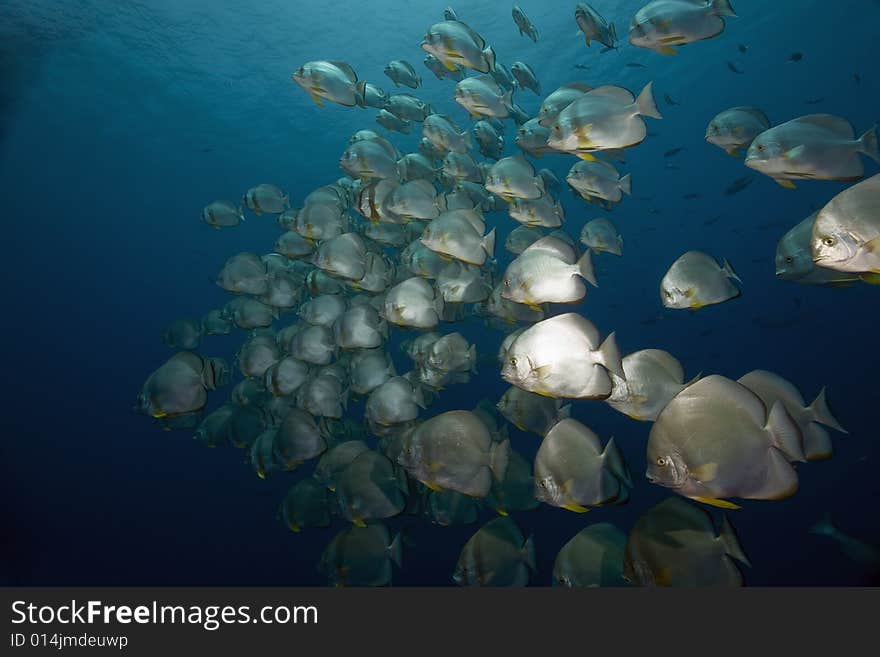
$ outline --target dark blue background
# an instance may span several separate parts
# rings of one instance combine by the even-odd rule
[[[276,508],[288,486],[309,470],[259,481],[238,450],[202,448],[185,432],[166,433],[131,410],[142,382],[171,353],[159,339],[164,326],[179,316],[198,316],[228,299],[212,280],[228,255],[245,250],[268,252],[278,232],[271,217],[251,218],[238,229],[216,232],[199,223],[198,211],[213,198],[236,198],[254,183],[273,182],[290,191],[295,205],[312,189],[340,177],[337,160],[354,130],[375,127],[372,110],[314,105],[288,77],[304,61],[323,58],[348,60],[362,77],[393,91],[381,68],[392,58],[409,58],[426,81],[417,94],[467,125],[465,113],[451,100],[452,86],[424,70],[419,42],[430,22],[440,19],[445,2],[302,2],[220,3],[199,0],[128,3],[6,0],[0,31],[0,183],[4,235],[2,264],[4,346],[0,584],[278,584],[323,584],[315,566],[323,546],[340,527],[293,534],[275,519]],[[567,80],[621,84],[636,92],[651,79],[664,120],[647,122],[654,136],[627,154],[634,192],[610,215],[625,238],[625,257],[598,256],[599,282],[581,309],[605,334],[616,329],[621,349],[665,348],[682,360],[688,375],[715,372],[735,378],[754,368],[772,369],[795,382],[810,401],[824,384],[836,413],[851,435],[834,435],[834,459],[800,466],[801,489],[783,502],[751,502],[730,516],[753,563],[745,578],[753,585],[853,585],[866,579],[830,542],[806,531],[823,512],[830,510],[843,530],[867,540],[880,541],[876,438],[878,289],[863,285],[847,289],[808,288],[774,279],[773,255],[778,237],[845,187],[839,183],[807,182],[788,192],[762,176],[736,197],[722,194],[731,181],[749,173],[740,162],[702,141],[706,123],[730,105],[759,104],[775,124],[815,110],[841,114],[862,132],[878,118],[877,3],[865,1],[828,2],[732,0],[739,14],[718,39],[684,47],[676,58],[629,47],[601,55],[576,35],[572,3],[533,2],[519,2],[542,32],[537,45],[517,34],[507,4],[459,1],[457,13],[495,46],[500,62],[522,59],[536,70],[546,94]],[[573,413],[605,439],[615,435],[638,482],[627,507],[595,509],[584,517],[547,506],[515,516],[525,531],[534,533],[540,567],[533,583],[547,585],[556,551],[587,522],[608,521],[627,531],[638,516],[668,494],[642,479],[648,424],[630,421],[599,402],[577,402]],[[662,310],[656,286],[674,258],[691,248],[728,258],[745,282],[742,298],[694,313]],[[459,549],[476,527],[442,528],[405,519],[392,524],[412,527],[397,585],[449,585]],[[496,401],[506,387],[493,366],[485,363],[471,385],[450,388],[430,411],[472,407],[481,396]],[[494,353],[503,336],[470,319],[459,328],[485,355]],[[566,228],[575,237],[585,221],[602,213],[565,192]],[[594,3],[624,33],[638,0]],[[230,357],[243,334],[205,340],[201,352]],[[530,458],[540,439],[511,429],[515,447]],[[563,177],[574,158],[552,155],[537,162]],[[499,229],[499,246],[515,223],[501,212],[488,218]],[[532,113],[541,101],[527,90],[515,99]],[[415,149],[415,136],[394,139],[402,149]],[[805,53],[800,64],[785,63],[794,50]],[[662,154],[675,146],[687,149],[667,160]],[[516,152],[510,126],[506,153]],[[728,59],[746,73],[730,73]],[[499,248],[499,267],[510,260]]]

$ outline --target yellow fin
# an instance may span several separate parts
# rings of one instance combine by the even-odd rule
[[[657,48],[657,52],[666,55],[677,55],[678,51],[674,48],[669,46],[662,46]]]
[[[159,419],[166,417],[167,417],[167,413],[163,411],[154,411],[152,415],[154,418]]]
[[[725,500],[713,498],[695,497],[693,499],[704,504],[720,508],[733,510],[742,508],[740,506]]]
[[[871,285],[880,285],[880,273],[876,272],[867,272],[859,275],[859,278],[864,282]]]
[[[787,189],[793,190],[796,189],[796,185],[792,181],[783,179],[774,179],[779,185]]]
[[[309,94],[312,99],[317,105],[322,106],[324,104],[322,100],[318,95],[314,93]]]
[[[731,157],[738,158],[740,154],[739,155],[739,151],[738,147],[731,147],[733,148],[726,149],[726,151]]]
[[[365,522],[361,519],[354,519],[356,520],[352,520],[353,525],[354,525],[360,528],[364,528],[367,526]]]
[[[718,470],[718,463],[707,463],[692,470],[692,474],[701,482],[708,482],[713,480],[716,478]]]
[[[589,509],[580,505],[573,503],[569,503],[560,507],[576,513],[584,513],[589,511]]]
[[[297,524],[293,523],[294,524],[289,525],[290,528],[293,532],[298,533],[301,531],[301,527]]]
[[[442,491],[442,488],[437,485],[433,483],[424,482],[424,485],[433,491],[438,492]]]
[[[457,66],[450,62],[441,60],[441,62],[446,69],[450,71],[457,71],[459,70]]]
[[[505,517],[508,516],[508,512],[505,510],[501,508],[497,508],[496,510],[498,514]]]
[[[258,470],[257,475],[260,479],[265,480],[265,474],[263,471],[259,471]]]
[[[597,158],[592,155],[593,154],[583,152],[579,152],[576,156],[583,160],[593,162],[597,161]]]

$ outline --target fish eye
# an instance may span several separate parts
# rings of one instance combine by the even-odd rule
[[[511,284],[510,279],[504,279],[503,284],[504,282],[504,286],[509,288]]]
[[[509,363],[510,361],[510,365],[515,368],[517,365],[518,360],[514,357],[511,357]]]
[[[542,488],[546,488],[547,485],[545,480],[541,479],[540,481],[539,479],[539,484]]]
[[[836,243],[836,239],[833,237],[829,236],[827,237],[826,237],[822,240],[824,245],[828,247],[833,247]]]
[[[664,457],[658,457],[656,461],[657,465],[662,467],[666,466],[668,462],[666,458]]]
[[[763,151],[765,148],[766,147],[762,144],[758,144],[757,147],[757,148],[759,151]]]
[[[790,263],[794,262],[793,261],[793,257],[791,256],[786,256],[785,261],[785,262]]]

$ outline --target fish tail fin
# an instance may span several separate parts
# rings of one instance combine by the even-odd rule
[[[614,374],[625,380],[626,379],[622,364],[622,360],[618,346],[616,342],[616,336],[613,331],[598,348],[598,363]]]
[[[848,433],[834,416],[828,405],[826,395],[826,388],[823,387],[815,399],[808,408],[812,420],[820,423],[844,433]]]
[[[880,163],[880,148],[878,148],[877,126],[875,125],[863,134],[859,139],[860,151],[875,161]]]
[[[777,400],[771,407],[765,428],[771,433],[773,446],[779,449],[789,460],[807,461],[803,450],[803,436],[799,428],[790,415],[781,401]]]
[[[663,118],[656,104],[653,94],[653,82],[648,82],[636,100],[636,104],[640,115],[658,119]]]
[[[819,520],[809,528],[809,532],[814,534],[828,536],[833,538],[837,536],[839,532],[838,528],[834,524],[831,516],[829,512],[825,512]]]
[[[741,284],[743,283],[741,279],[737,274],[730,264],[726,259],[723,259],[722,270],[727,277],[731,279],[735,280]]]
[[[633,487],[633,483],[630,472],[616,443],[613,437],[611,437],[602,453],[602,459],[609,470],[619,481],[625,484],[629,488]]]
[[[576,264],[578,274],[588,282],[595,287],[598,287],[598,283],[596,278],[595,271],[592,261],[591,251],[587,249]]]
[[[365,100],[365,93],[366,81],[363,80],[356,83],[355,88],[355,101],[358,106],[362,107],[366,107]]]
[[[523,544],[522,549],[522,553],[523,561],[532,573],[536,572],[536,556],[534,544],[533,535],[530,535]]]
[[[482,51],[485,56],[489,67],[489,71],[494,71],[496,67],[496,55],[494,49],[490,46],[488,46]]]
[[[729,522],[726,515],[723,515],[719,534],[719,538],[722,543],[727,554],[751,568],[751,564],[744,551],[732,526]]]
[[[499,482],[503,479],[507,469],[509,460],[510,442],[508,438],[500,442],[493,442],[490,447],[489,452],[489,468],[495,477]]]
[[[398,567],[402,567],[402,542],[401,533],[397,533],[392,540],[388,548],[388,553],[389,557]]]
[[[631,187],[631,175],[626,173],[619,181],[619,186],[622,192],[627,195],[631,195],[632,188]]]
[[[494,227],[481,241],[481,245],[486,252],[490,257],[494,257],[495,244],[496,240],[496,230]]]

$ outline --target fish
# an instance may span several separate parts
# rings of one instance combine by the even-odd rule
[[[364,81],[359,81],[356,86],[357,94],[357,102],[360,107],[372,107],[380,110],[385,109],[390,97],[387,91],[375,84]]]
[[[358,90],[358,77],[354,70],[349,64],[339,61],[318,60],[305,63],[292,74],[292,78],[312,99],[319,106],[323,105],[323,99],[342,105],[350,107],[363,103],[363,99]]]
[[[474,117],[488,117],[505,118],[510,116],[510,109],[512,102],[512,89],[504,90],[491,75],[484,74],[464,78],[455,85],[454,100],[465,109]]]
[[[680,498],[672,497],[653,507],[638,519],[630,533],[624,551],[624,577],[631,583],[638,586],[685,587],[711,586],[718,587],[741,587],[744,582],[742,572],[738,564],[751,565],[728,518],[724,516],[718,530],[713,519],[702,509]]]
[[[738,156],[740,150],[747,150],[757,136],[770,128],[770,121],[760,109],[753,107],[734,107],[717,114],[708,124],[705,137],[706,141],[723,149],[734,158]]]
[[[512,16],[515,23],[521,36],[526,36],[534,42],[537,42],[539,36],[539,32],[530,19],[526,15],[524,11],[517,5],[515,5],[512,10]]]
[[[725,188],[724,193],[726,196],[730,196],[739,193],[748,187],[754,180],[754,176],[744,176],[738,178]]]
[[[198,349],[204,334],[202,323],[197,320],[189,318],[174,320],[165,330],[162,335],[163,342],[170,348],[188,351],[194,351]]]
[[[508,347],[501,373],[502,378],[509,383],[528,391],[555,398],[582,399],[604,399],[610,396],[612,388],[610,373],[625,377],[614,332],[600,343],[598,330],[588,319],[574,313],[566,313],[537,322],[517,336]]]
[[[478,504],[475,499],[452,490],[443,490],[433,491],[429,489],[426,515],[430,517],[432,523],[442,526],[466,525],[475,523],[478,516]]]
[[[629,499],[629,491],[633,485],[629,472],[612,437],[603,449],[600,439],[591,429],[574,419],[564,418],[554,425],[544,437],[536,455],[534,464],[535,496],[539,501],[577,513],[588,512],[590,507],[624,503]]]
[[[573,165],[566,176],[566,182],[584,199],[590,201],[597,199],[611,203],[617,203],[621,201],[624,195],[631,195],[632,191],[630,174],[621,175],[612,164],[602,161],[588,161],[580,160]]]
[[[485,498],[490,491],[493,477],[500,480],[506,471],[509,441],[494,442],[486,426],[473,412],[465,410],[454,410],[439,414],[419,424],[405,435],[403,451],[398,458],[398,463],[414,478],[432,489],[453,490],[475,498]]]
[[[289,489],[282,502],[279,509],[279,515],[287,527],[294,532],[299,532],[303,529],[329,527],[331,520],[331,497],[327,488],[310,478],[305,478],[300,480]]]
[[[335,494],[341,516],[355,525],[365,527],[368,521],[389,518],[400,514],[405,507],[408,488],[405,476],[396,470],[394,465],[386,456],[371,450],[366,450],[354,458],[346,467],[336,474]]]
[[[388,426],[405,424],[418,418],[420,410],[426,407],[425,401],[420,386],[413,386],[408,379],[400,376],[394,376],[371,391],[366,403],[365,416],[371,425]]]
[[[675,100],[668,94],[664,94],[664,99],[667,104],[671,106],[677,106],[681,104],[681,103]]]
[[[205,358],[192,351],[180,351],[169,358],[147,378],[138,397],[135,408],[140,412],[157,419],[171,418],[195,413],[202,410],[207,404],[208,392],[228,384],[230,373],[228,364],[221,358]]]
[[[570,416],[571,406],[567,405],[563,406],[559,401],[523,390],[515,386],[511,386],[503,395],[496,406],[499,411],[509,422],[522,431],[531,432],[543,437],[558,421]]]
[[[793,52],[789,57],[786,63],[797,63],[803,60],[804,55],[800,52]]]
[[[628,583],[623,575],[624,569],[623,557],[628,536],[609,523],[594,523],[582,529],[560,548],[554,561],[552,576],[552,586],[572,588],[626,586]]]
[[[244,221],[244,214],[241,205],[237,205],[230,201],[226,200],[217,200],[204,207],[201,213],[201,221],[206,224],[218,230],[222,228],[235,227]]]
[[[583,34],[587,47],[591,46],[591,41],[594,40],[602,44],[608,49],[615,49],[617,46],[617,35],[615,25],[609,22],[587,3],[579,3],[575,10],[575,20],[579,30]]]
[[[459,81],[464,77],[464,73],[463,69],[455,68],[451,70],[445,66],[442,62],[433,55],[428,53],[423,60],[424,65],[439,79],[451,79],[455,81]]]
[[[806,461],[803,449],[803,436],[781,401],[768,410],[759,397],[743,385],[719,375],[710,375],[690,385],[672,399],[659,415],[650,432],[647,447],[647,477],[652,483],[669,488],[682,496],[723,508],[738,508],[736,504],[725,499],[779,500],[792,496],[798,490],[798,477],[790,461]]]
[[[328,580],[329,585],[337,587],[354,586],[386,586],[391,584],[393,575],[392,564],[400,567],[402,559],[402,540],[400,534],[396,534],[392,537],[386,526],[380,522],[375,522],[364,527],[352,526],[337,533],[326,546],[321,556],[319,570]]]
[[[634,46],[650,49],[663,55],[674,55],[678,53],[675,47],[716,37],[725,30],[725,18],[737,18],[736,14],[728,0],[709,0],[705,2],[690,0],[652,0],[636,12],[630,24],[629,41]]]
[[[501,297],[510,301],[524,304],[534,309],[538,308],[545,303],[577,303],[586,296],[587,290],[583,280],[597,287],[596,277],[589,251],[585,252],[575,263],[575,249],[555,236],[546,236],[529,246],[507,267],[502,280]]]
[[[384,71],[385,75],[389,77],[396,86],[403,85],[413,89],[418,88],[421,84],[421,78],[410,63],[404,60],[393,60],[385,66]]]
[[[244,378],[253,377],[259,379],[263,378],[267,369],[280,360],[281,353],[276,343],[274,335],[271,331],[267,332],[253,331],[241,346],[236,354],[234,361]]]
[[[554,121],[561,111],[570,105],[575,100],[581,97],[592,89],[592,87],[582,82],[574,81],[562,85],[554,91],[544,98],[539,109],[537,120],[540,125],[548,128],[552,126]]]
[[[712,256],[698,251],[688,251],[675,261],[661,280],[660,287],[661,300],[665,308],[697,310],[705,306],[724,302],[740,295],[741,291],[731,281],[742,282],[725,258],[720,267]]]
[[[813,227],[818,212],[814,212],[786,233],[778,242],[775,257],[775,271],[777,278],[809,285],[819,285],[842,286],[850,285],[859,280],[859,273],[842,272],[820,266],[813,261],[811,242]]]
[[[365,180],[380,179],[396,179],[398,154],[396,150],[390,143],[382,138],[359,140],[349,145],[340,157],[339,166],[354,178]]]
[[[644,64],[637,62],[630,62],[625,65],[630,68],[646,68],[648,67]]]
[[[813,262],[818,266],[843,272],[866,272],[872,274],[880,273],[880,199],[880,173],[848,188],[836,196],[817,213],[813,226],[810,245]],[[876,277],[867,276],[868,282],[876,282]]]
[[[381,315],[386,321],[397,326],[428,329],[436,327],[440,320],[439,313],[442,309],[442,297],[435,297],[435,291],[423,278],[413,277],[405,280],[390,289],[384,299]]]
[[[481,73],[488,73],[495,68],[496,57],[494,51],[477,32],[463,22],[456,20],[446,20],[429,27],[420,45],[422,49],[436,57],[448,70],[455,70],[463,67],[475,70]]]
[[[511,66],[511,72],[520,88],[529,89],[537,95],[541,95],[540,83],[533,69],[528,65],[520,61],[515,61]]]
[[[526,226],[552,228],[559,228],[563,224],[565,217],[564,207],[559,200],[554,199],[549,193],[536,199],[529,199],[513,198],[508,207],[508,212],[511,218]]]
[[[644,349],[627,355],[621,360],[625,378],[612,374],[612,393],[605,401],[617,411],[639,421],[655,421],[660,413],[671,400],[683,390],[699,379],[699,375],[686,383],[683,368],[679,361],[668,352],[656,349]]]
[[[390,131],[394,131],[403,134],[410,134],[411,130],[411,121],[399,117],[386,109],[382,109],[377,113],[376,122]]]
[[[594,159],[590,153],[601,150],[627,148],[641,143],[647,135],[647,128],[641,116],[647,116],[657,119],[663,118],[654,101],[651,82],[649,82],[636,99],[630,91],[621,87],[606,86],[593,89],[574,101],[559,113],[554,122],[547,143],[554,149],[578,155],[584,159]]]
[[[494,255],[496,229],[494,228],[484,236],[485,223],[480,213],[474,210],[451,210],[443,213],[429,223],[422,233],[420,240],[423,245],[440,254],[470,264],[481,266],[485,263],[487,258]]]
[[[448,151],[453,151],[464,153],[471,149],[471,141],[467,130],[462,131],[453,120],[442,114],[432,114],[426,117],[422,125],[422,132],[425,139],[444,154]]]
[[[727,64],[728,69],[732,72],[738,74],[743,74],[744,72],[737,67],[735,63],[728,61]]]
[[[291,356],[284,356],[264,371],[264,385],[269,392],[277,397],[288,397],[294,394],[298,389],[309,378],[309,365]]]
[[[580,234],[580,242],[597,254],[604,252],[610,253],[618,256],[622,256],[623,240],[613,223],[609,220],[604,218],[597,218],[586,223],[583,228]]]
[[[832,457],[832,446],[830,437],[825,429],[819,423],[844,433],[848,433],[841,425],[831,412],[826,401],[825,387],[820,391],[813,403],[807,406],[800,392],[793,384],[777,374],[764,370],[754,370],[736,380],[761,398],[767,408],[772,408],[777,401],[781,402],[800,430],[803,437],[805,458],[809,461],[822,460]]]
[[[800,179],[856,181],[863,177],[864,169],[859,152],[880,163],[876,125],[856,139],[853,127],[846,119],[828,114],[814,114],[797,118],[766,130],[755,138],[748,150],[745,162],[746,166],[772,178],[781,186],[792,189],[795,185],[790,181]]]
[[[492,165],[487,174],[484,184],[486,190],[508,200],[513,198],[528,199],[537,199],[544,195],[545,191],[543,179],[536,172],[531,163],[522,156],[518,155],[503,158]]]
[[[532,537],[525,538],[516,523],[509,517],[501,517],[489,521],[470,537],[462,549],[452,578],[459,586],[498,586],[519,587],[527,585],[531,575],[536,570],[535,551]]]
[[[531,463],[517,452],[511,448],[508,454],[508,464],[503,477],[499,480],[494,479],[489,495],[483,500],[486,506],[494,509],[499,515],[504,516],[517,511],[528,511],[536,508],[539,504],[534,495],[534,482]],[[505,432],[498,440],[506,439]]]

